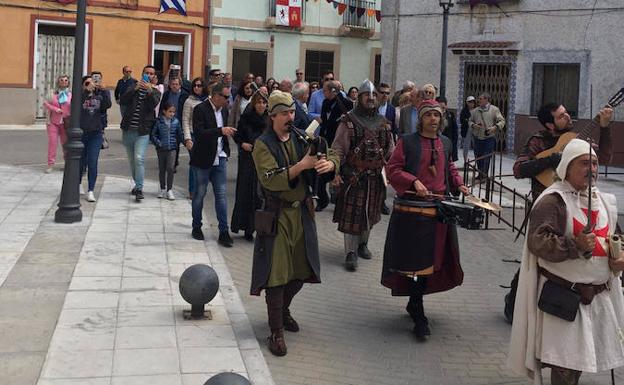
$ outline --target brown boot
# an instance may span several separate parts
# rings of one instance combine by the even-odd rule
[[[283,329],[279,329],[272,332],[271,336],[268,339],[268,347],[272,354],[276,356],[285,356],[287,353],[287,349],[284,338]]]
[[[283,314],[283,321],[284,329],[291,332],[298,332],[299,330],[299,326],[295,319],[291,316],[289,309],[284,309]]]

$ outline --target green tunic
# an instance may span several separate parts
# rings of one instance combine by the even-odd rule
[[[282,208],[279,212],[277,227],[277,234],[273,242],[273,249],[271,255],[271,263],[269,276],[264,287],[274,287],[284,285],[293,280],[301,280],[306,281],[315,277],[307,257],[306,242],[302,220],[302,210],[306,210],[305,206]],[[252,154],[258,177],[259,182],[264,189],[275,194],[281,200],[289,202],[302,202],[306,197],[306,185],[302,174],[290,182],[288,171],[267,176],[265,172],[278,168],[278,163],[264,142],[256,140]],[[298,158],[293,138],[284,142],[278,143],[289,164],[295,164]],[[330,153],[327,157],[338,166],[338,161],[334,154]]]

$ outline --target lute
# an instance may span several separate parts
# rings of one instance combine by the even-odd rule
[[[578,132],[574,132],[570,131],[565,133],[560,136],[555,146],[543,151],[536,155],[536,159],[544,158],[558,152],[562,152],[564,148],[572,139],[577,138],[587,140],[591,137],[592,130],[597,127],[599,127],[599,120],[600,116],[598,113],[589,123]],[[536,176],[537,180],[546,187],[548,187],[556,180],[556,174],[554,169],[548,168]],[[614,108],[624,101],[624,88],[621,88],[608,102],[606,107]]]

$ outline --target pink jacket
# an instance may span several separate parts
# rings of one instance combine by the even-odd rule
[[[58,100],[58,94],[54,94],[51,99],[45,101],[44,105],[49,112],[49,122],[55,124],[63,124],[63,119],[69,117],[71,112],[71,92],[68,92],[68,101],[61,106]]]

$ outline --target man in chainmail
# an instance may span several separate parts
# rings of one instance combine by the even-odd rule
[[[367,246],[370,231],[374,224],[380,221],[382,205],[385,198],[385,187],[382,170],[394,147],[390,123],[386,118],[378,113],[377,91],[371,81],[367,79],[359,88],[356,107],[341,118],[332,147],[341,162],[340,172],[333,182],[338,188],[337,200],[333,219],[338,225],[338,230],[344,233],[345,251],[345,268],[349,271],[356,271],[358,263],[358,257],[371,260],[372,256]]]

